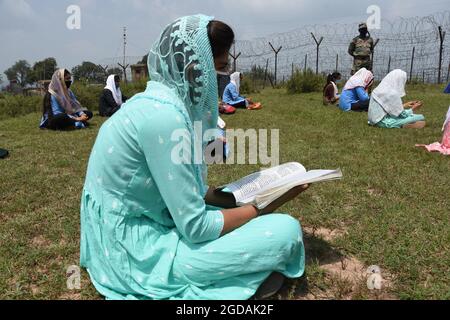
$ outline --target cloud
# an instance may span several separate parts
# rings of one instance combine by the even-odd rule
[[[33,19],[37,17],[31,6],[26,0],[1,0],[0,5],[0,10],[5,17],[24,20],[27,19]]]

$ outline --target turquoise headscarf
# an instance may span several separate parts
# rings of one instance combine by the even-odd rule
[[[208,141],[204,141],[203,136],[207,130],[216,129],[218,119],[218,99],[217,79],[213,55],[208,34],[208,24],[215,18],[202,15],[181,17],[167,27],[153,46],[148,57],[148,67],[151,80],[172,89],[184,105],[176,105],[186,117],[190,127],[192,142],[201,139],[203,148],[202,157]],[[203,165],[196,165],[200,187],[205,189],[206,166],[203,161]],[[194,132],[194,123],[202,123],[202,137],[199,136],[200,132]],[[193,158],[193,163],[197,163]]]

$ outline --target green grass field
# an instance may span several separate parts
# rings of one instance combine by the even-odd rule
[[[224,118],[230,128],[280,129],[281,162],[294,161],[302,163],[309,169],[342,169],[345,177],[342,181],[314,185],[303,195],[282,209],[299,218],[303,226],[310,230],[326,229],[336,231],[339,236],[327,240],[314,232],[306,235],[308,263],[306,276],[302,279],[288,282],[279,298],[288,299],[318,298],[322,296],[331,299],[375,299],[389,296],[400,299],[450,299],[450,158],[415,148],[415,143],[431,143],[440,140],[442,123],[450,101],[440,88],[429,86],[411,89],[407,98],[425,100],[424,112],[428,123],[427,128],[421,131],[376,129],[367,126],[367,114],[342,113],[335,108],[322,106],[320,94],[287,95],[284,90],[266,90],[253,96],[254,100],[261,100],[266,108],[260,111],[242,111]],[[67,267],[79,264],[79,201],[85,175],[87,161],[101,123],[97,117],[90,128],[84,131],[56,133],[38,130],[39,114],[30,115],[0,121],[0,146],[10,150],[12,156],[0,162],[1,181],[0,190],[0,299],[101,299],[90,283],[86,273],[82,273],[82,289],[78,291],[67,291]],[[343,278],[332,276],[322,267],[332,257],[354,257],[365,266],[378,265],[391,280],[391,286],[381,292],[369,292],[363,279],[354,286]],[[213,166],[210,170],[210,185],[221,185],[258,170],[259,166],[237,165],[233,166]]]

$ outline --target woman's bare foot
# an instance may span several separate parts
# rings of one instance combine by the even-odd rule
[[[423,102],[419,101],[414,101],[412,104],[412,110],[415,111],[421,109],[423,106]]]
[[[262,108],[262,107],[261,103],[255,103],[257,104],[253,104],[249,105],[247,109],[250,110],[258,110]]]
[[[425,128],[426,124],[426,122],[424,121],[419,121],[417,122],[403,126],[403,128],[412,129],[421,129]]]

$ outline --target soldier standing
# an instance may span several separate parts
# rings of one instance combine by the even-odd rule
[[[351,43],[348,51],[351,56],[354,57],[354,61],[352,71],[352,75],[361,69],[365,68],[371,72],[373,68],[372,55],[374,51],[374,42],[370,34],[366,23],[361,23],[359,26],[360,35],[354,38]]]

